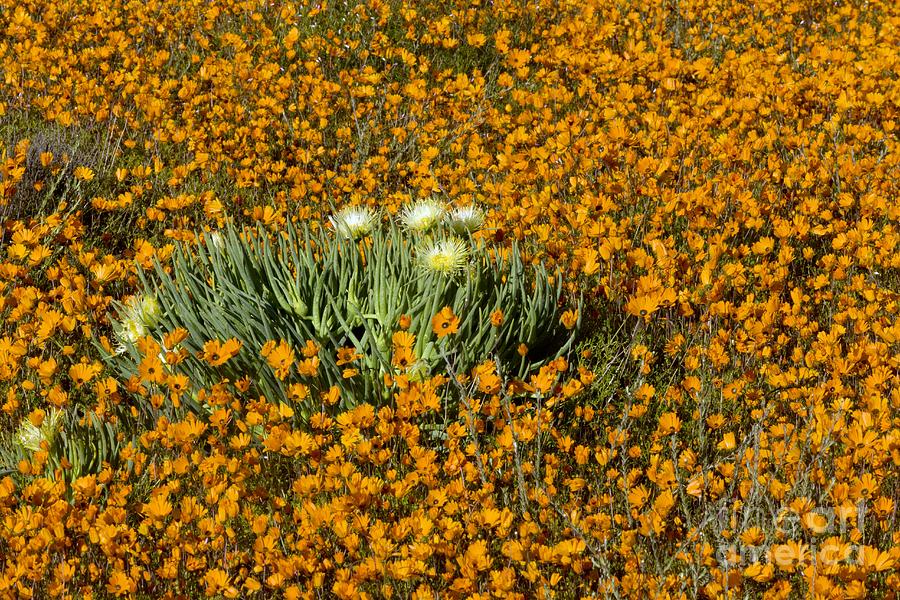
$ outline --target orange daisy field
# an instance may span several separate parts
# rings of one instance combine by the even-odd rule
[[[900,587],[900,138],[900,4],[890,1],[635,2],[626,0],[445,1],[0,0],[0,598],[896,598]]]

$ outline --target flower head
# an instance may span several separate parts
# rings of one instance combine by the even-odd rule
[[[159,322],[162,315],[160,306],[154,295],[140,295],[131,298],[125,306],[120,311],[121,321],[116,328],[115,332],[121,343],[120,349],[124,352],[124,344],[134,344],[140,338],[146,335],[149,329],[154,328]]]
[[[155,327],[158,323],[161,316],[161,312],[159,304],[155,296],[149,295],[143,295],[140,300],[139,305],[139,312],[141,320],[146,327],[151,328]]]
[[[117,354],[125,351],[125,344],[135,344],[139,338],[143,337],[148,332],[141,321],[132,317],[127,316],[119,325],[115,332],[121,343],[122,343],[117,350]]]
[[[661,299],[661,294],[657,293],[649,293],[651,294],[638,295],[631,298],[625,305],[625,310],[630,314],[642,318],[648,322],[652,314],[659,308]]]
[[[431,368],[427,362],[421,359],[415,361],[406,368],[406,375],[411,382],[423,382],[430,374]]]
[[[207,233],[205,238],[207,246],[211,248],[219,249],[223,248],[225,242],[223,234],[219,231],[212,231]]]
[[[579,319],[578,310],[566,310],[561,317],[561,321],[566,329],[571,329],[577,325]]]
[[[35,452],[41,449],[41,442],[46,441],[52,445],[56,438],[61,428],[61,423],[64,413],[54,408],[44,418],[42,423],[38,426],[34,424],[31,419],[25,419],[19,427],[16,433],[16,440],[21,447],[30,451]]]
[[[204,344],[202,353],[199,356],[211,366],[220,366],[238,354],[243,344],[242,342],[235,338],[231,338],[223,342],[216,340],[209,340]]]
[[[400,218],[401,222],[408,230],[421,233],[427,232],[435,227],[444,217],[446,213],[444,205],[438,201],[429,199],[430,200],[422,200],[412,205],[408,205],[401,211]]]
[[[483,211],[473,204],[468,206],[458,207],[452,210],[448,216],[448,225],[453,232],[459,235],[463,235],[476,232],[484,225],[484,215]]]
[[[376,216],[374,212],[367,207],[361,206],[349,206],[342,209],[329,219],[335,230],[338,234],[346,238],[353,239],[359,239],[371,233],[375,226],[376,220]]]
[[[432,318],[432,328],[435,334],[438,338],[442,338],[448,335],[457,333],[459,327],[460,321],[459,317],[455,314],[450,306],[446,306]]]
[[[467,263],[469,252],[464,242],[457,238],[435,241],[420,252],[421,263],[428,270],[445,275],[455,275],[464,269]]]

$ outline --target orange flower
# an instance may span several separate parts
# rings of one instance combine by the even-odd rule
[[[572,329],[577,324],[578,318],[578,311],[568,310],[563,313],[561,317],[561,321],[566,329]]]
[[[320,349],[319,345],[313,340],[307,340],[305,345],[301,351],[304,357],[309,358],[315,357],[318,353]]]
[[[32,425],[37,428],[41,427],[44,421],[46,413],[41,409],[36,409],[29,414],[29,420]]]
[[[457,560],[460,564],[464,572],[476,572],[488,570],[491,566],[492,560],[485,541],[483,540],[477,540],[467,547],[466,551],[462,556],[458,556]]]
[[[201,356],[210,366],[218,366],[223,364],[235,356],[239,351],[242,346],[242,342],[232,337],[223,344],[216,340],[211,340],[205,343],[203,349]]]
[[[295,354],[288,342],[282,341],[276,346],[274,341],[270,341],[263,347],[261,352],[279,380],[284,380],[287,376],[295,360]]]
[[[94,391],[99,399],[106,399],[116,394],[118,387],[118,383],[113,377],[108,377],[103,380],[97,381],[94,386]]]
[[[124,572],[116,570],[110,577],[106,587],[108,593],[118,596],[129,596],[135,593],[137,589],[135,581],[128,577]]]
[[[891,552],[880,551],[874,547],[865,545],[859,550],[858,562],[864,570],[870,572],[874,571],[879,572],[886,571],[895,567],[896,561]]]
[[[170,332],[166,333],[163,339],[163,343],[166,348],[170,350],[174,349],[174,348],[188,337],[188,332],[182,328],[178,328]]]
[[[391,362],[392,365],[400,369],[408,369],[415,361],[415,355],[410,347],[402,346],[395,346]]]
[[[850,492],[851,497],[858,501],[863,499],[867,500],[873,497],[879,488],[880,487],[878,482],[872,474],[867,473],[860,478],[855,478],[851,485]]]
[[[491,324],[495,327],[499,327],[503,324],[504,320],[504,314],[502,310],[498,308],[491,312],[490,316]]]
[[[93,170],[88,167],[84,166],[79,166],[74,169],[73,174],[75,178],[84,181],[90,181],[94,178],[94,174]]]
[[[301,401],[307,398],[309,394],[309,390],[307,386],[306,386],[301,383],[295,383],[288,387],[288,397],[295,402]]]
[[[790,540],[786,544],[776,545],[770,550],[773,561],[781,570],[788,572],[792,572],[796,569],[803,566],[809,559],[809,547],[808,545]]]
[[[171,394],[173,401],[178,402],[182,393],[189,387],[189,378],[183,374],[177,375],[169,375],[166,379],[166,384]]]
[[[450,306],[445,306],[441,311],[432,318],[432,327],[435,334],[438,338],[442,338],[448,335],[457,333],[459,326],[459,318],[453,312]]]
[[[138,375],[142,383],[161,383],[165,376],[162,361],[156,356],[147,356],[142,360],[138,366]]]
[[[68,374],[76,386],[80,387],[91,380],[96,375],[101,371],[102,367],[98,364],[93,364],[79,363],[70,367]]]
[[[203,580],[206,585],[206,592],[207,596],[213,596],[228,588],[230,581],[230,577],[225,570],[216,568],[208,571],[203,578]]]
[[[49,385],[50,382],[57,368],[57,360],[51,356],[45,361],[41,361],[36,370],[41,381],[45,385]]]
[[[629,314],[649,320],[650,315],[658,309],[660,298],[659,294],[655,293],[637,296],[631,298],[626,304],[625,309]]]
[[[337,349],[337,356],[336,365],[341,366],[350,363],[362,357],[362,355],[357,352],[355,348],[351,347],[345,347]]]
[[[336,386],[331,386],[327,392],[322,392],[321,397],[323,401],[326,405],[331,406],[337,403],[340,398],[340,387]]]
[[[313,356],[297,362],[297,371],[301,376],[310,377],[314,377],[318,375],[318,369],[320,364],[320,360],[317,356]]]
[[[157,494],[151,498],[148,503],[143,504],[142,513],[152,520],[157,521],[162,520],[171,513],[173,509],[172,505],[168,500],[167,494]]]
[[[392,343],[395,349],[402,348],[411,348],[415,343],[415,335],[404,331],[397,331],[392,336]]]

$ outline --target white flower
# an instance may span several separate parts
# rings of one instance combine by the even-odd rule
[[[161,316],[161,312],[159,304],[155,296],[149,295],[143,295],[139,303],[139,309],[140,319],[143,325],[148,328],[152,328],[157,325]]]
[[[427,379],[431,372],[431,366],[425,361],[420,359],[415,361],[413,364],[408,367],[406,374],[411,382],[421,382]]]
[[[445,213],[445,209],[443,204],[435,200],[422,200],[412,205],[407,205],[401,212],[400,219],[404,226],[409,230],[422,233],[429,231],[437,225],[444,217]]]
[[[141,295],[131,298],[120,313],[121,321],[116,328],[115,332],[122,345],[127,344],[132,345],[136,343],[138,339],[146,335],[149,329],[153,328],[158,324],[161,317],[161,309],[155,297],[151,295]]]
[[[41,442],[44,438],[40,428],[36,427],[27,419],[19,427],[16,434],[16,440],[21,447],[32,452],[39,451]]]
[[[16,440],[21,447],[32,452],[38,452],[41,448],[41,443],[46,440],[51,446],[59,433],[63,412],[53,408],[50,413],[46,415],[43,422],[40,427],[36,427],[29,419],[25,419],[19,427],[16,433]]]
[[[376,218],[376,214],[367,207],[359,206],[349,206],[342,209],[329,219],[335,230],[341,236],[352,239],[358,239],[367,235],[374,229]]]
[[[206,234],[206,243],[208,247],[218,249],[222,249],[225,243],[224,238],[222,233],[218,231],[213,231]]]
[[[465,235],[479,230],[484,224],[484,212],[475,205],[467,205],[469,206],[458,207],[452,210],[448,217],[449,226],[452,231],[459,235]]]
[[[136,343],[138,339],[146,335],[147,331],[145,327],[141,321],[132,317],[126,317],[121,323],[116,332],[117,337],[124,343],[132,345]]]
[[[421,262],[426,269],[446,275],[453,275],[461,271],[465,268],[469,254],[468,249],[463,241],[457,238],[452,238],[432,243],[419,253]]]

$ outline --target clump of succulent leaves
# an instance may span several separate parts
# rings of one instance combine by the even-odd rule
[[[542,264],[526,264],[517,246],[497,248],[477,234],[484,225],[483,211],[473,206],[448,209],[434,199],[406,205],[395,219],[385,219],[367,207],[349,207],[335,213],[327,222],[289,223],[275,234],[261,225],[241,228],[228,226],[218,232],[198,234],[193,242],[177,246],[169,264],[139,273],[141,293],[119,307],[113,325],[116,341],[106,341],[106,359],[123,378],[134,380],[147,351],[141,340],[153,339],[163,355],[180,352],[180,361],[161,361],[167,371],[187,375],[194,388],[209,386],[224,379],[248,381],[254,392],[298,408],[304,417],[322,408],[322,394],[339,393],[337,408],[342,409],[364,402],[380,405],[390,400],[391,391],[384,383],[400,376],[412,381],[447,372],[464,373],[484,360],[493,359],[508,373],[519,377],[570,349],[576,332],[560,325],[561,278],[551,276]],[[237,340],[240,350],[221,365],[204,358],[204,346],[211,340]],[[306,361],[304,369],[274,367],[266,358],[275,343],[292,351],[290,362]],[[447,307],[460,320],[453,335],[438,336],[433,327],[433,318]],[[412,359],[399,364],[394,355],[396,333],[402,329],[411,345]],[[167,334],[180,330],[177,347],[166,348]],[[195,395],[185,394],[185,405],[199,410]]]

